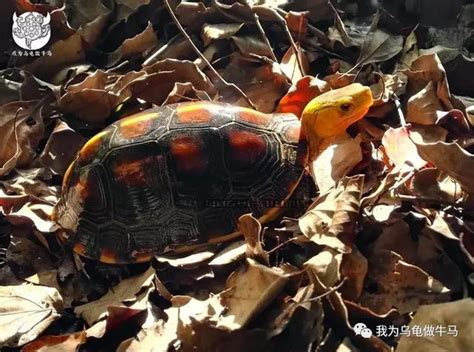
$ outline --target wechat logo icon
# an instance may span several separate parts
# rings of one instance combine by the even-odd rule
[[[356,335],[360,335],[362,337],[367,339],[371,337],[373,334],[371,330],[372,329],[367,328],[367,326],[363,323],[358,323],[354,325],[353,329]]]
[[[12,36],[16,44],[23,49],[28,50],[37,50],[42,48],[49,42],[51,35],[51,31],[50,24],[51,18],[49,13],[45,16],[37,12],[26,12],[18,16],[15,12],[13,15]]]

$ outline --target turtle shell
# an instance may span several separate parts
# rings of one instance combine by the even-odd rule
[[[54,218],[63,229],[76,252],[87,257],[110,263],[129,263],[149,260],[152,254],[172,246],[206,242],[211,238],[235,232],[239,215],[250,212],[260,217],[283,205],[295,189],[304,171],[307,150],[304,139],[300,137],[300,123],[293,115],[260,113],[246,108],[207,102],[192,102],[165,106],[141,112],[114,123],[88,141],[82,148],[64,176],[61,198],[55,209]]]

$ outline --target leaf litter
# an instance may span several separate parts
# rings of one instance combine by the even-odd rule
[[[403,19],[394,8],[376,10],[350,1],[215,1],[193,2],[142,0],[49,1],[53,5],[37,4],[25,0],[13,2],[7,11],[51,13],[53,36],[47,48],[52,54],[39,57],[15,56],[0,60],[0,289],[0,347],[24,351],[193,351],[290,351],[406,351],[443,350],[469,351],[474,344],[472,333],[474,241],[473,109],[472,59],[468,40],[452,48],[436,44],[437,30],[429,27],[432,38],[426,38],[426,27]],[[376,102],[367,115],[315,161],[308,171],[308,179],[318,187],[305,202],[269,224],[261,224],[251,213],[240,217],[239,228],[243,236],[227,243],[198,246],[191,252],[157,254],[150,264],[110,266],[76,256],[57,238],[58,227],[50,219],[66,169],[84,143],[108,124],[147,108],[184,101],[211,100],[253,107],[264,113],[289,113],[300,116],[307,102],[326,91],[348,85],[354,81],[370,86]],[[422,337],[379,333],[381,326],[414,331],[420,326],[440,326],[452,329]],[[472,20],[472,5],[464,5],[457,30],[462,34]],[[367,338],[357,333],[356,323],[363,323],[374,332]],[[422,22],[435,22],[432,12],[419,14]],[[7,54],[17,49],[9,41]]]

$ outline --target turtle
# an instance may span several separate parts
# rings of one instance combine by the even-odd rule
[[[300,120],[293,114],[280,113],[268,114],[229,104],[202,101],[186,102],[152,108],[122,119],[108,126],[85,143],[64,174],[60,199],[54,209],[53,218],[62,229],[62,238],[80,255],[106,263],[125,264],[149,261],[152,256],[171,248],[208,242],[214,239],[234,238],[238,231],[238,220],[241,215],[252,212],[263,223],[275,218],[298,186],[308,165],[333,137],[340,135],[350,125],[364,116],[372,104],[372,95],[369,88],[356,82],[346,87],[329,91],[313,99],[306,105]]]

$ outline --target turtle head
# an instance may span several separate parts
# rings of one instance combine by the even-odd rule
[[[373,102],[372,94],[369,88],[358,83],[354,83],[345,87],[329,91],[313,99],[308,103],[303,111],[301,120],[302,128],[310,146],[313,151],[318,150],[324,140],[333,138],[344,133],[348,127],[365,116]]]

